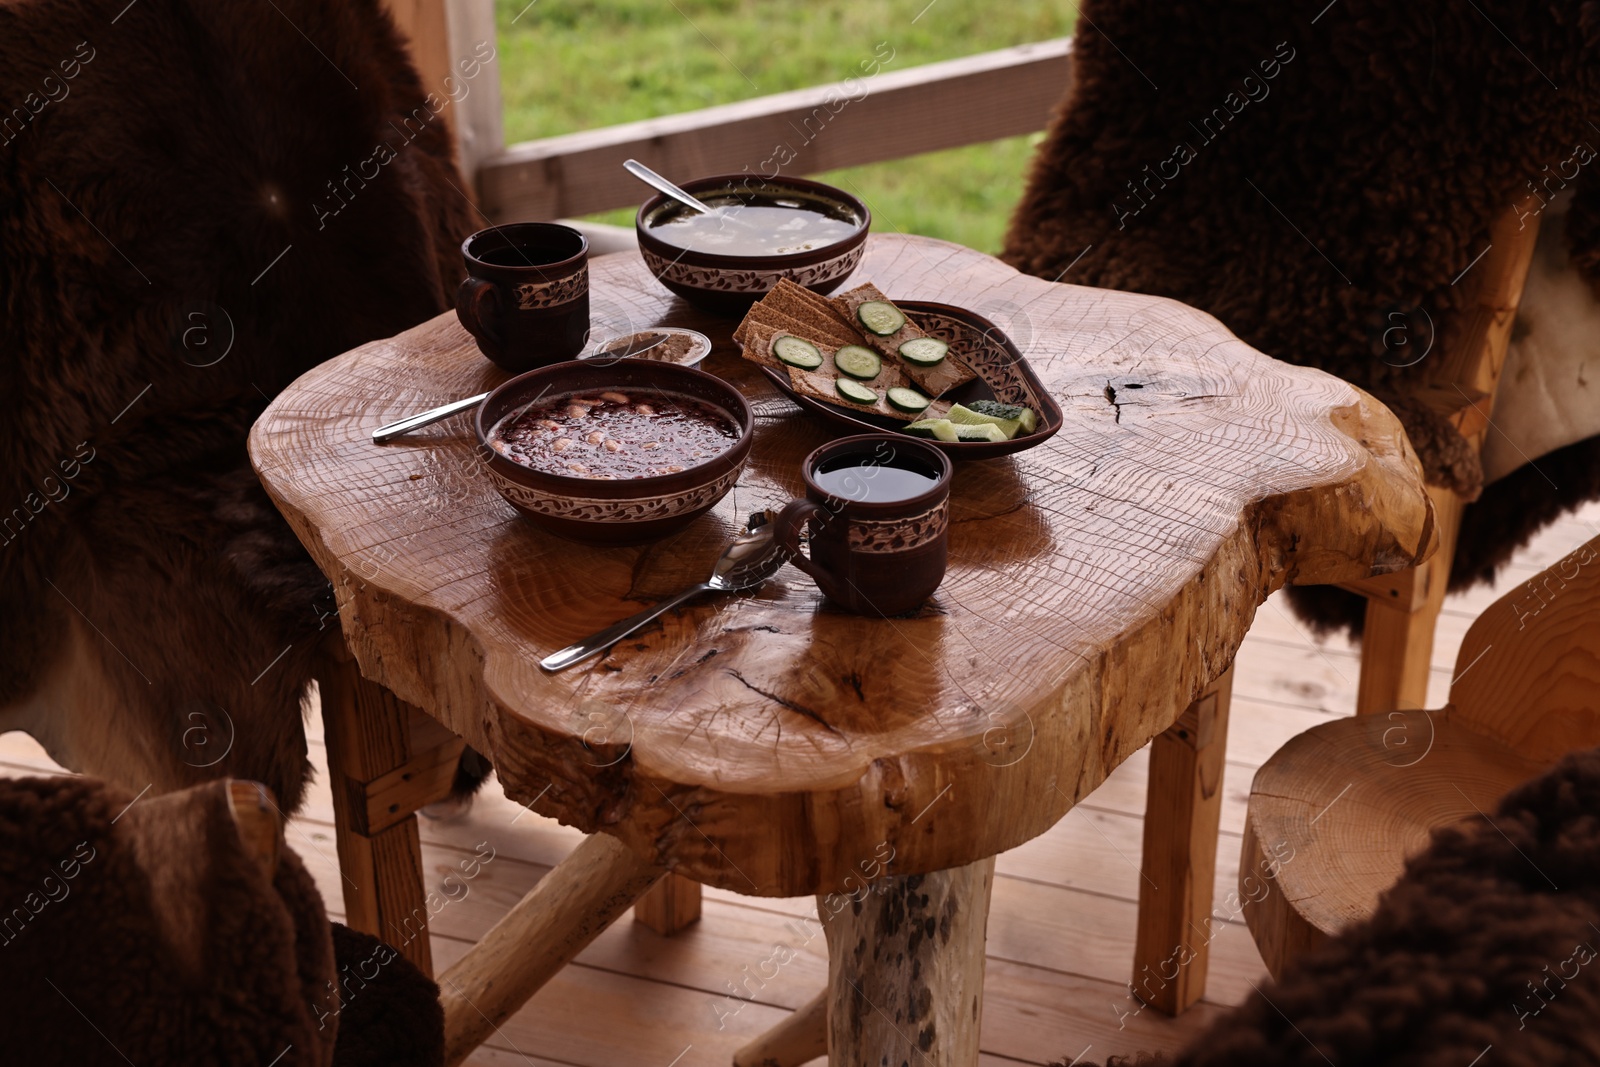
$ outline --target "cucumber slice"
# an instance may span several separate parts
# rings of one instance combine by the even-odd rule
[[[905,326],[907,320],[904,314],[892,304],[882,301],[869,301],[859,306],[856,316],[867,330],[876,336],[889,336],[897,332]]]
[[[863,380],[875,379],[881,371],[881,359],[874,351],[859,345],[846,345],[838,350],[834,358],[835,365],[840,372],[851,377]]]
[[[957,440],[964,443],[971,442],[1000,442],[1008,439],[1003,430],[994,424],[968,425],[952,423],[956,433]]]
[[[836,383],[837,392],[844,398],[856,404],[871,405],[876,403],[879,397],[877,392],[849,378],[837,378]]]
[[[906,387],[895,387],[887,390],[886,398],[892,406],[902,411],[910,413],[918,413],[926,410],[930,403],[930,399],[917,390]]]
[[[1010,439],[1016,435],[1021,426],[1019,418],[1003,418],[993,414],[986,414],[975,408],[969,408],[960,404],[954,404],[950,410],[947,417],[954,423],[962,425],[995,425],[1002,431],[1005,439]],[[1025,409],[1011,408],[1018,413]]]
[[[899,354],[907,361],[919,366],[930,367],[941,363],[946,357],[949,347],[945,342],[929,337],[920,337],[905,342],[898,347]]]
[[[1037,427],[1037,414],[1031,408],[989,400],[973,400],[968,407],[970,411],[982,415],[992,416],[999,419],[1018,421],[1022,433],[1032,433]]]
[[[921,427],[927,435],[943,442],[952,443],[958,442],[957,427],[949,419],[941,418],[932,420],[924,420],[910,425],[914,427]]]
[[[822,364],[823,358],[817,347],[809,342],[791,335],[782,335],[773,342],[773,352],[782,363],[804,369],[814,369]]]

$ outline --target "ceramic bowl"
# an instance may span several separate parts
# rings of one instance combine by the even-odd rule
[[[638,359],[599,362],[573,361],[536,369],[510,379],[489,394],[477,410],[475,427],[487,459],[486,467],[499,493],[516,509],[544,529],[573,541],[612,545],[644,543],[674,533],[714,506],[735,486],[753,442],[753,412],[736,388],[719,378],[693,368]],[[632,479],[601,480],[539,472],[496,453],[488,444],[488,435],[501,418],[542,396],[572,392],[595,393],[609,389],[672,392],[717,405],[730,414],[741,431],[737,440],[712,458],[673,474]]]
[[[685,250],[662,239],[655,228],[657,222],[681,210],[677,203],[658,193],[641,206],[635,220],[641,254],[648,268],[666,288],[698,307],[718,315],[739,317],[784,278],[824,295],[833,291],[856,269],[862,258],[871,221],[871,211],[857,198],[833,186],[798,178],[781,177],[769,180],[744,174],[704,177],[681,184],[686,191],[701,197],[731,192],[742,198],[776,195],[845,209],[859,221],[857,227],[845,238],[809,251],[765,256],[715,254]]]

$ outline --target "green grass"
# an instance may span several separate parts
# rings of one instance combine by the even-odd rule
[[[887,71],[1070,34],[1076,7],[1062,0],[1022,0],[1001,4],[986,0],[814,0],[787,4],[768,0],[534,0],[496,0],[507,141],[513,142],[621,123],[837,81],[855,75],[883,41],[895,50]],[[1020,194],[1033,138],[1015,138],[903,160],[831,172],[819,177],[860,195],[875,212],[874,230],[914,232],[949,239],[989,252],[998,252],[1007,218]],[[596,215],[595,219],[631,226],[631,209]]]

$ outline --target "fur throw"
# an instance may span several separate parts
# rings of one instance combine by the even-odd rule
[[[1574,755],[1505,796],[1494,815],[1435,831],[1429,848],[1408,862],[1400,880],[1381,897],[1373,917],[1345,931],[1292,966],[1281,981],[1252,996],[1173,1058],[1109,1061],[1195,1067],[1333,1063],[1417,1067],[1465,1067],[1493,1045],[1484,1061],[1507,1067],[1543,1067],[1550,1064],[1600,1064],[1600,828],[1600,748]]]
[[[1591,281],[1600,275],[1599,134],[1587,120],[1600,91],[1600,5],[1583,0],[1386,3],[1381,0],[1342,0],[1324,7],[1241,0],[1218,6],[1086,0],[1075,41],[1073,85],[1038,155],[1006,241],[1005,259],[1025,272],[1061,281],[1167,295],[1212,313],[1249,344],[1283,360],[1325,369],[1374,393],[1401,417],[1431,481],[1473,497],[1481,487],[1480,463],[1453,427],[1407,394],[1428,377],[1462,325],[1476,259],[1487,248],[1490,221],[1531,191],[1546,201],[1563,188],[1575,187],[1567,231],[1573,262]],[[1554,484],[1525,467],[1468,510],[1452,579],[1457,585],[1488,575],[1552,515],[1600,493],[1600,442],[1580,443]],[[1324,602],[1315,616],[1326,625],[1360,620],[1360,600],[1332,590],[1345,603]]]
[[[443,1021],[437,986],[391,948],[328,920],[314,882],[292,850],[280,847],[278,872],[270,883],[240,842],[223,781],[154,798],[82,777],[0,780],[0,1011],[6,1062],[203,1067],[270,1063],[292,1045],[292,1063],[338,1067],[439,1067],[443,1062]]]
[[[264,781],[292,812],[308,775],[300,707],[318,638],[337,624],[330,588],[256,482],[245,452],[247,430],[271,397],[311,366],[367,341],[396,333],[448,308],[461,271],[457,244],[474,227],[446,129],[449,101],[443,87],[423,87],[378,0],[281,0],[261,5],[162,0],[0,0],[0,357],[0,677],[0,711],[31,708],[23,722],[62,763],[132,785],[170,789],[224,774]],[[115,741],[116,753],[72,745],[72,733]],[[90,728],[58,726],[93,698]]]

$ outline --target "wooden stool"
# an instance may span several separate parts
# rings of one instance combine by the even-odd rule
[[[1239,871],[1244,914],[1268,968],[1276,978],[1298,956],[1372,913],[1378,897],[1401,873],[1406,857],[1422,850],[1435,828],[1492,811],[1499,798],[1570,751],[1600,744],[1600,542],[1599,536],[1492,605],[1470,628],[1458,657],[1448,706],[1432,712],[1405,709],[1329,722],[1300,734],[1272,756],[1255,775]]]

